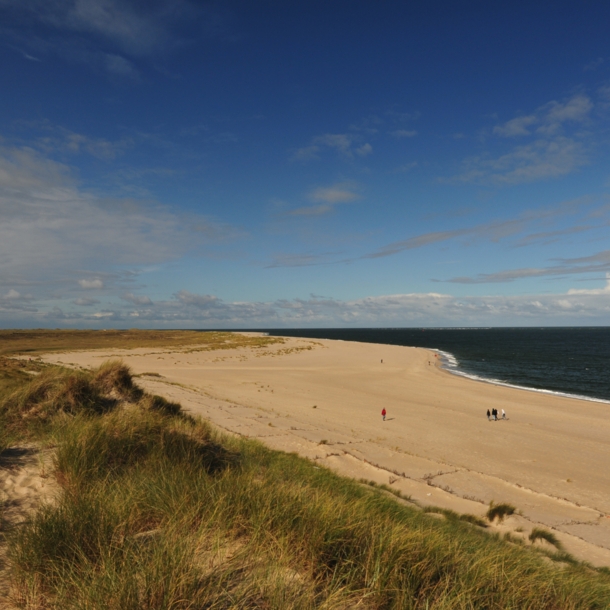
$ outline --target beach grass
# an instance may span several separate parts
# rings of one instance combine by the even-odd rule
[[[496,519],[501,522],[503,521],[505,517],[512,515],[516,512],[517,508],[510,504],[504,503],[496,504],[492,501],[486,515],[489,521],[492,522]]]
[[[165,348],[201,350],[234,349],[241,347],[250,347],[257,348],[284,343],[284,339],[280,337],[213,331],[142,330],[40,330],[0,330],[0,356],[15,355],[36,356],[43,353],[82,350],[111,349]]]
[[[313,609],[383,608],[432,609],[577,609],[610,608],[610,575],[580,563],[554,562],[531,549],[509,543],[447,510],[442,520],[397,500],[385,491],[332,473],[299,456],[270,450],[257,441],[224,435],[207,423],[184,414],[177,405],[141,392],[122,363],[112,362],[91,373],[49,369],[6,398],[0,406],[0,416],[14,431],[56,447],[54,467],[63,492],[55,504],[42,507],[25,525],[11,532],[10,555],[13,603],[19,608],[98,609],[102,610],[226,608]]]
[[[544,540],[550,544],[554,546],[559,550],[561,550],[562,546],[560,542],[555,535],[551,532],[547,530],[541,528],[535,527],[530,533],[528,537],[530,541],[534,542],[538,540]]]

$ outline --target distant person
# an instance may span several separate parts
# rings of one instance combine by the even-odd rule
[[[492,414],[494,421],[497,421],[497,418],[498,412],[496,408],[493,408],[492,410]]]
[[[383,408],[381,413],[383,421],[385,421],[386,417],[386,413],[387,413],[385,408]]]
[[[490,411],[491,410],[487,409],[487,418],[489,422],[490,420],[490,415],[491,417]]]
[[[505,420],[506,420],[506,413],[504,409],[502,409],[502,419]]]

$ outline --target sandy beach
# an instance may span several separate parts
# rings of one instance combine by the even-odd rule
[[[195,348],[110,350],[48,354],[45,361],[77,367],[94,367],[109,359],[120,358],[132,368],[143,388],[180,403],[189,412],[202,416],[228,432],[258,439],[270,447],[303,455],[346,475],[388,484],[408,495],[421,506],[431,505],[484,516],[490,502],[510,502],[521,512],[493,528],[526,538],[534,526],[551,529],[570,554],[598,566],[610,566],[610,481],[607,470],[610,441],[610,405],[487,384],[452,375],[439,367],[435,354],[427,349],[335,341],[286,338],[284,343],[265,347],[207,351]],[[485,411],[494,408],[507,411],[507,421],[488,422]],[[381,420],[381,408],[387,409],[386,421]]]

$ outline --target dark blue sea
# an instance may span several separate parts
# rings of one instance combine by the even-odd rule
[[[610,402],[610,327],[546,327],[542,328],[441,328],[309,329],[277,329],[264,331],[272,335],[328,339],[431,348],[439,351],[444,365],[451,372],[484,381],[528,388],[534,390]]]

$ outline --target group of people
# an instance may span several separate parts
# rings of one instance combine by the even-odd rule
[[[494,420],[492,421],[496,421],[499,419],[498,415],[498,411],[496,408],[492,408],[492,410],[487,409],[487,417],[489,421]],[[506,420],[506,413],[504,409],[501,410],[502,416],[501,414],[501,419]]]

